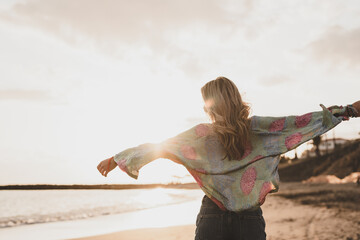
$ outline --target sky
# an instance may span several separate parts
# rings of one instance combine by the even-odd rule
[[[319,103],[326,106],[351,104],[360,98],[360,2],[356,0],[322,0],[316,1],[216,0],[119,0],[1,0],[0,8],[0,185],[15,184],[108,184],[186,182],[192,180],[183,167],[164,159],[157,160],[142,169],[138,180],[132,179],[117,168],[105,178],[96,169],[99,162],[127,148],[148,142],[158,142],[174,136],[197,124],[210,121],[204,113],[200,89],[205,83],[223,75],[236,83],[245,101],[251,104],[251,115],[272,116],[300,115],[308,112],[321,110]],[[360,138],[360,119],[352,119],[342,123],[327,135],[350,139]]]

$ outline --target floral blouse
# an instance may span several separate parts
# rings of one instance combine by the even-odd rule
[[[279,185],[278,165],[280,155],[293,149],[303,143],[332,129],[342,121],[349,119],[347,113],[351,105],[345,107],[339,106],[333,106],[329,108],[320,105],[323,109],[317,112],[312,112],[299,116],[271,117],[251,116],[251,136],[246,148],[245,153],[241,159],[222,159],[225,155],[224,150],[210,124],[205,123],[194,126],[190,129],[160,143],[154,144],[149,143],[140,145],[136,147],[127,149],[115,155],[114,160],[123,171],[133,178],[137,179],[141,167],[158,158],[166,158],[183,165],[194,178],[204,193],[218,205],[222,210],[239,211],[260,206],[264,203],[266,195],[278,191]]]

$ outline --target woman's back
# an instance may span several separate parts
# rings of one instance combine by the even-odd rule
[[[212,129],[210,124],[200,124],[182,133],[159,144],[145,144],[124,151],[115,155],[115,160],[123,170],[136,179],[140,168],[146,164],[158,158],[167,158],[184,165],[198,183],[206,195],[214,201],[221,208],[233,211],[241,211],[260,206],[268,193],[277,191],[279,186],[279,179],[277,168],[279,161],[279,155],[295,148],[302,143],[322,134],[334,127],[342,121],[342,116],[335,117],[333,113],[344,111],[340,108],[334,108],[330,111],[324,107],[322,111],[310,113],[298,116],[278,117],[268,117],[252,116],[251,121],[251,133],[243,155],[240,159],[223,159],[225,149]]]
[[[305,142],[330,130],[342,121],[352,117],[359,117],[360,102],[356,102],[354,107],[350,105],[343,107],[334,106],[327,109],[321,105],[324,110],[297,116],[277,117],[266,117],[254,116],[249,119],[249,106],[243,102],[236,86],[228,79],[221,77],[207,83],[201,90],[205,104],[204,109],[211,119],[211,124],[199,124],[184,132],[159,144],[145,144],[125,150],[108,159],[108,170],[104,170],[106,162],[99,164],[98,169],[106,176],[110,168],[110,163],[114,162],[131,177],[137,179],[140,169],[145,165],[158,158],[167,158],[184,166],[195,179],[205,194],[202,206],[197,221],[197,239],[228,239],[223,236],[234,236],[236,230],[228,230],[211,234],[212,238],[205,237],[200,233],[214,230],[219,224],[221,219],[221,226],[229,226],[230,221],[256,215],[256,220],[253,224],[242,229],[239,236],[247,236],[251,239],[265,239],[265,225],[260,207],[264,203],[267,193],[276,192],[279,188],[279,177],[277,169],[279,161],[279,155],[295,148]],[[257,231],[247,234],[247,229],[251,229],[258,225]],[[228,224],[222,225],[225,218]],[[115,168],[111,164],[111,169]]]

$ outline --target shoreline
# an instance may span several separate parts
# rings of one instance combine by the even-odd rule
[[[19,240],[26,238],[41,240],[82,238],[129,230],[139,229],[168,227],[172,226],[187,225],[191,225],[195,223],[196,216],[200,208],[201,203],[201,199],[200,199],[178,204],[174,204],[136,211],[117,214],[105,215],[91,218],[67,221],[63,221],[28,225],[0,229],[0,239]]]
[[[356,204],[342,204],[357,198],[360,189],[354,185],[320,184],[282,183],[279,192],[267,196],[265,203],[261,206],[266,224],[267,240],[274,240],[300,239],[335,240],[341,239],[356,240],[360,239],[360,212]],[[0,229],[0,239],[22,239],[26,238],[37,239],[58,239],[87,240],[128,239],[132,240],[141,239],[149,239],[168,240],[175,239],[182,240],[194,238],[196,217],[201,205],[201,198],[183,203],[124,213],[78,220],[38,224],[2,229]],[[331,204],[325,200],[331,200]]]
[[[0,190],[63,190],[82,190],[80,189],[89,190],[93,189],[96,190],[113,190],[136,189],[142,189],[163,188],[186,189],[199,189],[198,185],[195,183],[171,183],[167,184],[103,184],[87,185],[75,184],[69,185],[61,184],[57,185],[51,184],[40,184],[18,185],[0,185]]]

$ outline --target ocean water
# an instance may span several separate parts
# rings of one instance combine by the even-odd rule
[[[23,225],[49,222],[70,220],[88,218],[102,215],[106,215],[134,211],[172,204],[176,204],[199,199],[204,195],[201,190],[185,189],[172,189],[157,188],[153,189],[110,190],[4,190],[0,191],[0,228],[5,228]]]

